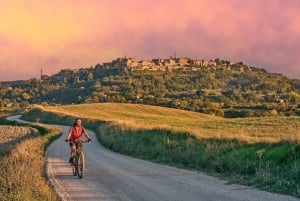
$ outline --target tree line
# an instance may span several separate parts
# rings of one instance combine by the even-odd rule
[[[100,64],[93,67],[78,69],[80,70],[63,70],[56,74],[51,76],[46,76],[41,79],[33,79],[22,81],[7,82],[0,85],[0,110],[21,110],[28,107],[31,104],[74,104],[107,102],[130,103],[148,104],[181,109],[227,117],[280,116],[300,115],[300,81],[295,79],[291,79],[279,74],[270,73],[264,70],[253,67],[249,67],[242,63],[231,64],[227,61],[216,59],[217,67],[205,67],[194,70],[192,68],[159,70],[136,70],[128,67],[112,68],[107,68]]]

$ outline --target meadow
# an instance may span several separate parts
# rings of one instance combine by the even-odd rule
[[[177,132],[186,132],[200,139],[234,139],[249,143],[258,143],[262,142],[267,143],[273,143],[285,141],[296,142],[300,141],[300,118],[295,116],[291,117],[270,117],[244,118],[228,119],[220,117],[182,110],[136,104],[124,104],[104,103],[102,104],[90,104],[72,105],[56,107],[50,106],[44,107],[42,110],[54,112],[74,117],[79,116],[83,118],[98,120],[105,122],[114,122],[115,124],[122,125],[133,130],[144,129],[165,129]]]
[[[200,171],[225,179],[231,182],[255,186],[261,189],[300,197],[300,154],[299,135],[300,117],[275,117],[230,119],[180,110],[159,107],[134,104],[118,104],[106,103],[104,104],[92,104],[40,107],[27,113],[24,117],[28,120],[70,125],[74,117],[81,117],[85,126],[96,131],[97,136],[101,144],[108,148],[121,153],[148,160],[178,167]]]

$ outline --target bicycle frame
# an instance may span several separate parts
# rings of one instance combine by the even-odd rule
[[[75,176],[77,175],[80,180],[83,176],[85,167],[84,154],[82,149],[82,145],[80,146],[81,143],[85,143],[89,141],[75,141],[77,142],[72,141],[75,145],[76,148],[75,153],[74,160],[72,164],[72,169],[74,177]]]

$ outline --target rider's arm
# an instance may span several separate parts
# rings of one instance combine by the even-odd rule
[[[85,137],[89,140],[91,140],[91,139],[87,132],[85,128],[83,128],[83,133]]]
[[[72,128],[70,128],[66,139],[65,141],[70,141],[71,134],[72,132]]]

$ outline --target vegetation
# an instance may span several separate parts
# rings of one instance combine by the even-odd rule
[[[9,148],[8,152],[0,157],[0,194],[1,200],[14,200],[18,201],[47,200],[58,200],[55,194],[48,184],[46,180],[44,166],[44,151],[46,146],[52,141],[58,137],[60,131],[51,128],[45,128],[38,125],[29,125],[39,130],[40,135],[32,135],[29,137],[21,140],[15,139],[19,142]]]
[[[296,143],[284,142],[273,144],[262,143],[248,144],[234,140],[206,139],[200,140],[186,133],[175,133],[165,130],[143,130],[133,131],[123,126],[114,126],[108,125],[99,127],[97,134],[99,139],[105,147],[121,153],[156,162],[194,170],[204,171],[217,176],[231,180],[233,182],[256,186],[261,189],[285,194],[289,194],[300,197],[300,171],[299,173],[300,162],[299,158],[300,152],[300,145]]]
[[[83,122],[86,126],[96,130],[99,141],[105,146],[115,151],[141,158],[179,167],[202,171],[223,177],[237,183],[241,183],[255,186],[265,190],[292,195],[300,198],[300,161],[299,128],[300,124],[299,117],[275,117],[228,119],[198,113],[152,106],[125,104],[86,104],[55,107],[46,107],[33,110],[25,115],[32,120],[37,118],[41,121],[56,123],[71,124],[73,116],[78,116],[85,118]]]
[[[27,110],[31,104],[53,105],[54,104],[71,104],[108,102],[127,103],[135,103],[168,107],[193,111],[203,113],[226,117],[248,117],[271,116],[296,116],[300,114],[300,80],[290,79],[282,75],[267,72],[266,70],[247,66],[241,62],[237,63],[233,63],[223,60],[215,59],[216,66],[211,66],[201,67],[190,64],[173,69],[167,68],[161,71],[159,68],[152,70],[147,69],[143,70],[122,65],[115,67],[98,64],[93,67],[76,70],[62,70],[56,74],[42,79],[34,79],[23,81],[6,82],[0,85],[0,110],[7,111],[20,111]]]
[[[3,117],[10,116],[14,114],[11,112],[0,112],[0,120],[3,120]],[[1,121],[0,124],[1,126]]]
[[[8,149],[11,146],[15,144],[23,139],[28,137],[31,136],[31,131],[28,127],[18,126],[12,126],[0,125],[0,132],[1,136],[0,141],[0,156],[4,154]]]
[[[61,106],[52,106],[42,107],[42,111],[49,111],[63,114],[71,117],[78,116],[88,119],[96,119],[105,122],[112,122],[136,129],[166,129],[177,132],[188,132],[199,138],[235,139],[249,143],[255,143],[262,142],[271,143],[285,141],[298,141],[299,137],[300,117],[276,117],[254,118],[248,118],[228,119],[199,113],[161,107],[136,104],[128,104],[105,103],[101,104],[88,104]],[[37,117],[39,121],[55,121],[44,113],[42,117],[33,115],[32,121],[37,121]],[[57,120],[64,123],[66,118],[67,122],[72,122],[72,118],[67,118],[64,116]]]

